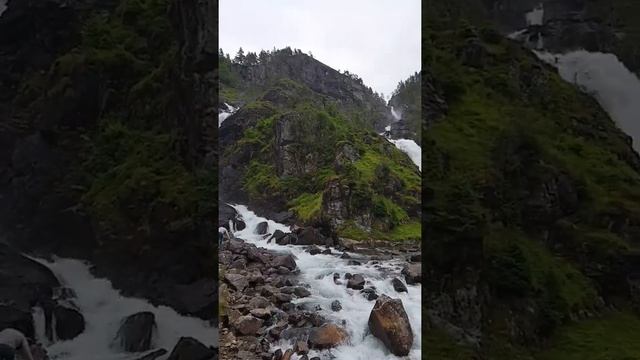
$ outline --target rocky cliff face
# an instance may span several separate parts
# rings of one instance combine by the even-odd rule
[[[216,101],[214,67],[215,45],[214,2],[126,1],[48,1],[12,1],[0,18],[0,81],[0,211],[3,234],[13,246],[45,256],[52,254],[90,259],[95,263],[97,272],[112,279],[115,286],[127,293],[148,298],[153,302],[173,305],[178,311],[208,318],[215,316],[215,297],[208,293],[204,302],[185,301],[175,295],[178,288],[189,288],[197,299],[199,292],[208,292],[214,268],[213,221],[215,206],[215,140],[215,127],[211,126]]]
[[[421,126],[422,122],[421,111],[421,91],[422,85],[420,73],[416,73],[405,80],[400,82],[389,101],[389,105],[393,107],[394,111],[400,116],[400,120],[396,121],[391,124],[390,134],[392,138],[402,138],[411,139],[420,145],[421,139]],[[427,96],[431,96],[429,93]]]

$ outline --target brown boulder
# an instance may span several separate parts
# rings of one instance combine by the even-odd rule
[[[369,327],[373,335],[382,341],[389,350],[396,356],[407,356],[413,343],[413,333],[407,315],[400,299],[393,299],[385,295],[381,295],[376,302],[369,318]]]
[[[346,331],[338,326],[334,324],[329,323],[322,326],[318,328],[314,328],[311,332],[309,338],[309,344],[311,348],[318,349],[325,349],[334,347],[343,343],[348,340],[348,335]]]
[[[296,268],[296,264],[294,259],[292,255],[288,254],[290,255],[282,255],[274,257],[272,264],[272,267],[277,268],[282,266],[290,270],[294,270]]]
[[[250,315],[246,315],[240,317],[235,321],[233,325],[236,330],[243,335],[255,335],[263,324],[263,320],[262,320]]]
[[[417,263],[412,263],[407,266],[402,270],[402,274],[405,275],[405,280],[407,284],[412,285],[419,283],[421,283],[422,275],[422,271],[421,262]]]

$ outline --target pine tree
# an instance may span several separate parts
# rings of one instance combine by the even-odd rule
[[[234,59],[234,62],[241,64],[244,64],[245,58],[244,52],[242,48],[243,47],[240,47]]]

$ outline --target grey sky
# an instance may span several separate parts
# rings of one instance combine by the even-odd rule
[[[360,76],[366,85],[388,96],[395,88],[397,84],[421,68],[421,2],[416,0],[220,0],[219,37],[220,47],[233,57],[240,46],[246,51],[269,50],[288,46],[301,49],[305,53],[311,52],[316,59],[336,69],[347,70]]]

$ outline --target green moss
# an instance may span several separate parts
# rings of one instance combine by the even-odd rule
[[[550,349],[542,351],[534,356],[538,360],[576,360],[588,359],[592,360],[625,359],[640,359],[640,343],[637,338],[640,331],[640,319],[634,313],[627,311],[607,313],[600,318],[586,320],[561,327],[551,341]]]
[[[411,222],[405,223],[394,227],[390,233],[386,237],[387,239],[395,241],[418,240],[422,240],[422,223],[419,221],[413,221]]]
[[[275,167],[271,165],[266,165],[254,160],[249,165],[247,169],[247,175],[244,180],[243,187],[248,194],[250,196],[257,199],[267,199],[271,196],[279,194],[282,190],[282,185],[279,178],[277,177]]]
[[[291,210],[293,210],[298,218],[299,219],[307,223],[311,221],[319,218],[321,213],[322,197],[322,193],[318,192],[320,193],[310,194],[306,193],[299,196],[291,201],[289,205]]]

